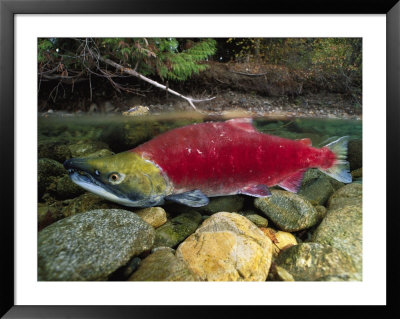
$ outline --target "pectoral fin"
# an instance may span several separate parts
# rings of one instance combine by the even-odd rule
[[[267,186],[265,185],[259,184],[261,185],[256,185],[248,186],[240,190],[239,193],[255,197],[264,197],[271,196],[271,194]]]
[[[302,170],[280,182],[278,185],[284,189],[294,193],[297,193],[300,188],[304,175],[304,174],[306,171],[307,170]]]
[[[194,191],[190,191],[178,194],[170,195],[164,198],[171,201],[172,201],[192,207],[199,207],[207,205],[209,202],[209,200],[207,196],[203,194],[200,190],[192,190]]]

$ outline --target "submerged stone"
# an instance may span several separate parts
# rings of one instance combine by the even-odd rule
[[[311,281],[322,280],[331,276],[342,276],[347,273],[353,281],[356,277],[356,269],[350,257],[333,247],[327,245],[323,245],[319,243],[301,243],[282,251],[275,261],[276,265],[284,269],[286,274],[290,274],[295,281]]]
[[[160,247],[142,261],[137,271],[136,270],[129,279],[131,281],[196,281],[195,277],[184,262],[176,257],[173,250],[165,247]]]
[[[205,206],[196,208],[199,212],[204,213],[208,215],[216,213],[223,211],[228,212],[236,212],[240,211],[243,207],[244,197],[239,195],[232,196],[224,196],[214,197],[210,198],[209,204]]]
[[[259,209],[275,224],[282,230],[289,232],[296,231],[312,227],[321,220],[320,214],[310,202],[298,195],[287,191],[277,190],[271,190],[272,196],[256,198],[254,202],[255,206]]]
[[[181,214],[175,217],[160,227],[156,229],[156,233],[155,238],[154,247],[174,247],[177,245],[194,232],[202,220],[201,214],[195,211],[191,211],[186,213]]]
[[[358,183],[352,183],[344,186],[338,190],[329,198],[328,205],[328,209],[331,210],[351,205],[362,207],[362,184]]]
[[[317,228],[312,237],[312,241],[332,246],[345,253],[350,256],[353,260],[358,272],[361,274],[362,268],[362,209],[358,206],[346,206],[333,210],[329,210],[325,218]]]
[[[271,262],[272,250],[272,244],[270,239],[264,235],[260,229],[258,228],[246,218],[235,213],[221,212],[211,216],[197,229],[195,233],[188,237],[177,249],[176,256],[185,262],[189,268],[200,280],[213,281],[265,281],[267,277]]]
[[[114,271],[128,262],[132,257],[150,249],[154,240],[154,229],[132,212],[114,209],[108,210],[95,210],[60,220],[39,232],[38,239],[38,281],[71,281],[104,280]]]

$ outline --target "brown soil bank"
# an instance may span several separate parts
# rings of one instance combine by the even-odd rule
[[[216,97],[211,101],[195,103],[199,110],[210,112],[218,112],[230,110],[241,110],[261,115],[273,112],[283,112],[293,116],[306,116],[352,118],[360,118],[362,113],[361,100],[361,88],[349,88],[327,75],[318,75],[298,70],[294,71],[282,66],[252,63],[221,63],[213,61],[208,61],[209,68],[202,72],[183,82],[170,82],[168,87],[184,95],[199,98]],[[49,109],[73,111],[88,111],[94,108],[90,106],[94,103],[101,109],[101,104],[108,103],[110,110],[124,111],[137,105],[148,106],[154,112],[191,110],[190,105],[184,100],[157,88],[146,84],[134,78],[128,78],[130,84],[139,86],[146,91],[140,96],[124,93],[116,93],[107,82],[98,82],[94,85],[92,102],[89,98],[89,91],[86,87],[87,83],[83,83],[80,90],[76,87],[74,92],[69,93],[67,87],[65,97],[60,96],[55,102],[47,98],[48,94],[42,91],[39,97],[39,111],[45,111]]]

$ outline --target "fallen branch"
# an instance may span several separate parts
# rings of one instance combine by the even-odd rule
[[[239,72],[233,71],[229,71],[229,72],[241,75],[250,76],[263,76],[268,74],[268,72],[256,74],[249,73]]]
[[[204,99],[194,99],[183,95],[169,88],[168,87],[146,77],[131,68],[125,67],[109,59],[103,57],[89,49],[91,54],[100,61],[109,65],[122,72],[129,74],[138,78],[153,85],[181,98],[185,100],[196,110],[197,110],[193,103],[209,101],[215,98],[215,97]]]

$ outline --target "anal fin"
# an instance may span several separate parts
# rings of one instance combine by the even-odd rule
[[[170,195],[164,198],[171,201],[172,201],[192,207],[199,207],[207,205],[209,202],[209,198],[205,195],[199,190],[195,190],[186,192],[183,193]]]
[[[267,186],[262,184],[258,185],[254,185],[245,187],[238,192],[241,194],[248,195],[254,197],[264,197],[271,196],[271,194]]]
[[[303,169],[290,176],[279,183],[278,186],[279,186],[288,191],[295,193],[297,193],[300,188],[306,169]]]

